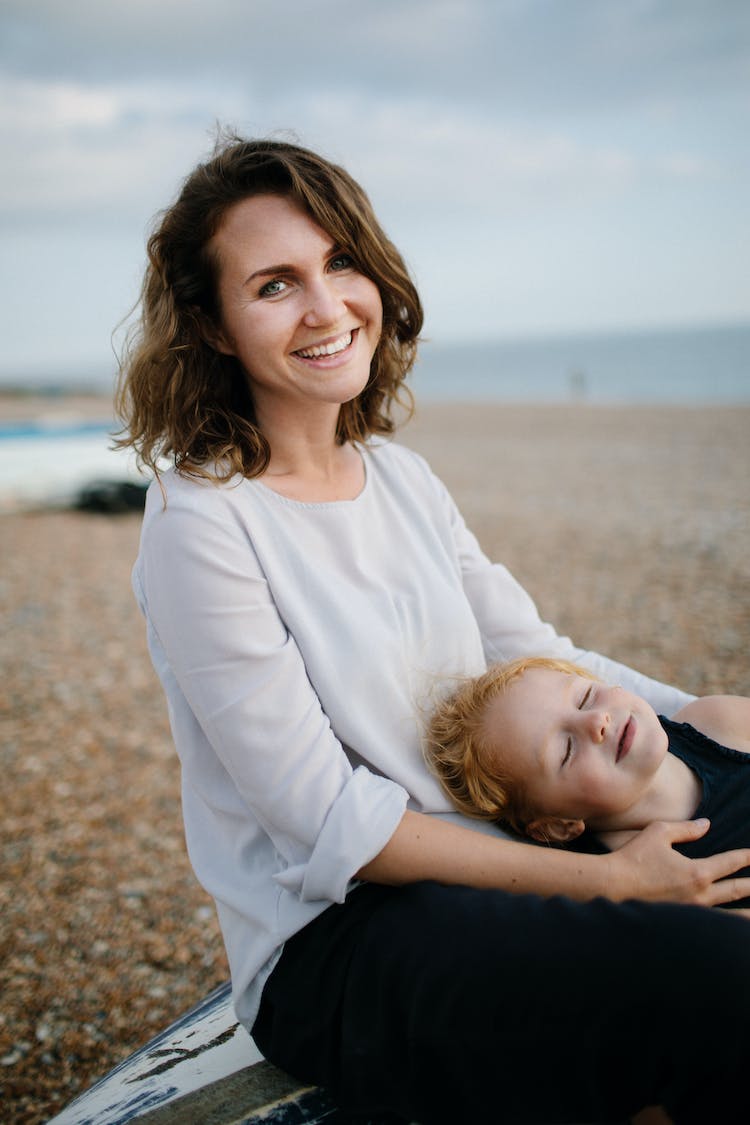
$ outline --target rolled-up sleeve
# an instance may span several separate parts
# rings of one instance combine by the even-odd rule
[[[374,858],[393,834],[406,808],[407,792],[387,779],[374,776],[365,767],[358,767],[331,808],[307,863],[293,866],[276,876],[276,882],[286,889],[299,894],[303,901],[327,899],[342,903],[353,873]]]

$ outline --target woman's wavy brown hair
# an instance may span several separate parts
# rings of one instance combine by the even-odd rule
[[[380,227],[366,194],[344,169],[301,147],[281,141],[243,139],[234,135],[220,140],[211,159],[190,173],[175,203],[162,214],[148,242],[148,263],[141,292],[140,317],[124,347],[116,395],[116,408],[125,425],[115,444],[134,447],[140,463],[157,472],[157,462],[164,457],[185,473],[221,480],[238,473],[250,478],[261,474],[269,462],[270,448],[256,421],[250,382],[236,359],[217,352],[207,340],[207,328],[219,325],[218,261],[209,244],[230,207],[257,194],[283,195],[303,209],[378,287],[383,307],[383,330],[372,360],[368,384],[357,398],[342,405],[338,417],[337,442],[362,441],[372,435],[394,432],[393,408],[396,403],[411,413],[413,397],[403,382],[414,362],[423,316],[419,296],[401,256]]]
[[[568,661],[544,657],[523,657],[506,663],[493,665],[480,675],[465,681],[439,703],[429,720],[424,742],[427,760],[449,799],[462,812],[475,818],[505,823],[519,834],[525,834],[526,825],[539,813],[529,803],[523,784],[505,768],[502,758],[502,741],[495,736],[490,744],[486,724],[486,712],[491,702],[529,669],[542,668],[595,679],[589,671]]]

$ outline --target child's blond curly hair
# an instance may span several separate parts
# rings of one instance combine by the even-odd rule
[[[518,833],[524,833],[527,825],[537,812],[529,806],[523,783],[511,775],[502,763],[502,744],[494,734],[491,746],[487,738],[486,717],[488,705],[529,669],[540,668],[595,678],[589,671],[568,661],[544,657],[523,657],[507,663],[492,665],[483,674],[465,681],[438,705],[428,722],[425,739],[427,760],[449,798],[458,810],[472,817],[494,821],[503,821]]]

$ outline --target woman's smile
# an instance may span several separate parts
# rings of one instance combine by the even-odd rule
[[[317,360],[338,355],[351,347],[355,333],[359,330],[355,329],[331,341],[313,345],[305,348],[299,348],[293,354],[307,360]]]

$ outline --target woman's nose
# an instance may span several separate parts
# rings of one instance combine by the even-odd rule
[[[308,306],[303,318],[305,324],[309,327],[317,327],[335,324],[341,317],[346,308],[346,304],[335,282],[327,279],[321,279],[309,287],[308,294]]]

